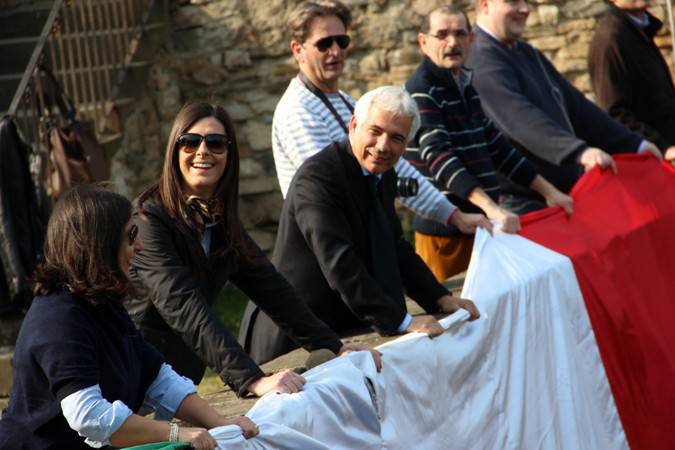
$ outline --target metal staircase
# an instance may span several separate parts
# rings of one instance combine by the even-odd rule
[[[74,104],[80,120],[93,120],[99,139],[109,152],[122,135],[121,123],[141,90],[159,46],[166,40],[168,29],[168,0],[0,0],[0,54],[3,62],[0,66],[0,117],[8,114],[12,116],[27,141],[38,154],[42,148],[40,122],[45,113],[40,94],[41,87],[37,69],[40,64],[49,66]],[[52,117],[59,114],[52,111]]]

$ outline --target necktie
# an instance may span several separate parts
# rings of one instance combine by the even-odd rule
[[[405,307],[405,303],[403,295],[403,288],[395,246],[393,231],[385,213],[378,190],[379,179],[373,175],[367,176],[370,195],[369,236],[371,251],[371,260],[373,271],[373,276],[384,292],[391,298]]]

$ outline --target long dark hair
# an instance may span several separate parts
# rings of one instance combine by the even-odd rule
[[[140,194],[137,200],[138,208],[143,214],[143,203],[150,197],[155,199],[175,222],[177,227],[186,240],[194,273],[200,276],[205,274],[208,263],[201,246],[201,235],[188,221],[188,208],[182,183],[183,179],[179,166],[177,138],[186,132],[199,120],[209,117],[215,118],[222,124],[229,139],[225,171],[214,190],[213,198],[221,205],[221,220],[216,226],[225,237],[222,247],[214,249],[213,253],[217,256],[225,256],[229,263],[234,263],[238,258],[251,259],[245,244],[243,229],[238,217],[238,201],[239,155],[234,127],[227,112],[220,106],[204,102],[188,102],[179,111],[173,123],[166,148],[162,172],[159,181]]]
[[[108,302],[121,302],[132,287],[127,276],[119,267],[118,256],[126,225],[131,218],[131,203],[123,196],[96,185],[78,185],[62,195],[55,207],[48,222],[44,252],[44,260],[38,267],[34,275],[34,295],[46,295],[63,290],[76,294],[93,304],[100,304]]]

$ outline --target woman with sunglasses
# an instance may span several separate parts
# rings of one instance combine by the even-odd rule
[[[17,341],[14,358],[14,380],[9,404],[0,421],[0,449],[69,449],[88,449],[105,445],[120,447],[163,441],[180,441],[190,443],[195,449],[215,449],[216,442],[206,429],[229,424],[239,424],[248,438],[258,433],[255,425],[244,417],[229,420],[221,416],[199,397],[192,382],[180,376],[164,363],[161,355],[141,337],[121,303],[131,290],[128,272],[131,257],[143,248],[136,225],[131,222],[131,203],[122,196],[96,186],[80,185],[64,194],[52,213],[48,225],[43,262],[35,272],[35,297],[22,325]],[[165,420],[175,416],[201,428],[180,427]],[[136,414],[142,408],[155,411],[155,420]]]
[[[208,365],[240,396],[250,393],[260,396],[271,390],[290,393],[301,390],[305,379],[289,369],[267,377],[219,320],[211,307],[226,282],[232,282],[256,303],[294,339],[308,350],[326,348],[336,353],[367,348],[358,344],[343,345],[336,334],[319,321],[297,296],[288,282],[280,275],[245,231],[238,217],[238,192],[239,158],[233,126],[224,108],[206,103],[188,103],[179,112],[173,124],[159,181],[141,194],[137,200],[140,233],[145,247],[132,261],[131,275],[146,297],[131,303],[130,312],[145,338],[157,347],[176,371],[199,383]],[[373,352],[376,364],[380,365],[379,354]]]

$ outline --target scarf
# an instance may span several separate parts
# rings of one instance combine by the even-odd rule
[[[207,200],[197,196],[193,195],[186,198],[186,203],[188,207],[187,212],[187,222],[201,233],[199,234],[203,234],[207,226],[219,222],[221,218],[221,209],[219,202],[215,199],[211,199]]]

